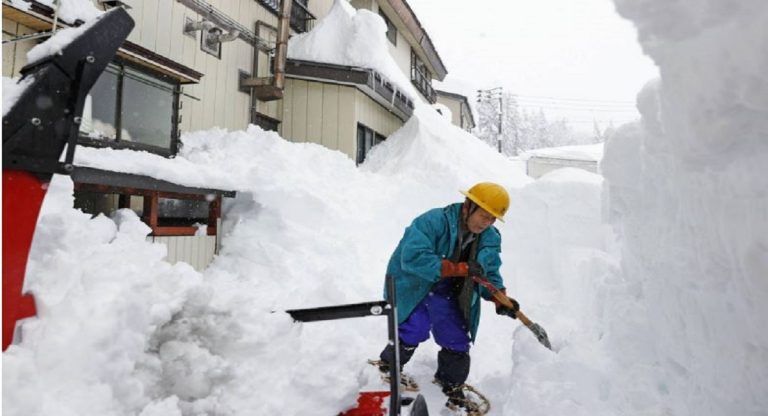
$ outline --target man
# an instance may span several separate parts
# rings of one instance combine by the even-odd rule
[[[387,275],[394,277],[398,301],[398,330],[400,338],[400,365],[405,365],[412,356],[418,344],[428,339],[431,330],[437,344],[443,347],[438,354],[438,367],[434,378],[448,397],[446,405],[454,409],[462,407],[469,411],[475,410],[476,405],[466,399],[462,388],[469,374],[470,362],[469,349],[476,336],[480,313],[480,297],[492,301],[491,294],[484,288],[474,283],[470,276],[484,276],[495,286],[503,290],[504,286],[499,272],[501,236],[493,224],[497,218],[502,221],[509,206],[509,195],[503,187],[493,183],[486,182],[477,184],[466,192],[462,191],[466,198],[464,202],[433,209],[417,217],[407,229],[389,261]],[[382,372],[389,372],[389,365],[394,359],[394,347],[389,345],[381,352],[379,366]],[[514,308],[508,309],[497,303],[497,313],[514,317],[519,307],[517,302],[510,298]],[[411,382],[408,377],[404,377],[406,385]]]

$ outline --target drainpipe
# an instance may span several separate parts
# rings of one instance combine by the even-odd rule
[[[279,90],[283,91],[285,84],[285,67],[287,55],[287,44],[290,33],[290,20],[292,4],[293,0],[281,0],[278,25],[278,35],[276,43],[276,51],[273,71],[274,77],[274,87]]]

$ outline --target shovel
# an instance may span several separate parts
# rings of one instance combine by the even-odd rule
[[[547,348],[551,350],[552,348],[546,332],[540,325],[531,321],[522,311],[518,310],[515,315],[521,322],[533,332],[539,342]],[[510,301],[507,296],[498,289],[490,282],[485,278],[478,276],[472,276],[472,280],[486,288],[499,303],[510,309],[514,309],[514,305]]]

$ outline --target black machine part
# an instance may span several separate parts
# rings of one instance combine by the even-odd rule
[[[134,27],[134,22],[125,10],[117,7],[102,15],[60,52],[25,66],[21,71],[22,79],[32,79],[32,83],[25,90],[10,110],[3,118],[3,169],[22,170],[45,174],[59,173],[64,174],[71,173],[74,155],[84,103],[88,93]],[[63,163],[58,162],[66,144],[67,154]]]
[[[400,390],[400,368],[398,324],[397,320],[396,293],[394,279],[390,276],[386,276],[387,301],[380,301],[315,308],[290,310],[286,311],[296,322],[308,322],[370,316],[387,316],[389,344],[394,347],[394,363],[390,367],[390,401],[389,412],[390,416],[400,416],[402,405],[412,405],[410,416],[428,416],[427,406],[423,396],[419,395],[415,401],[411,398],[401,399]]]

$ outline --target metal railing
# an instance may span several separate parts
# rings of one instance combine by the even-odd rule
[[[317,18],[308,10],[308,0],[293,0],[291,11],[290,25],[292,29],[299,33],[303,33],[312,29],[313,23]],[[265,7],[271,12],[275,14],[279,13],[280,0],[255,0]]]
[[[411,80],[413,84],[417,89],[420,92],[425,96],[430,103],[434,104],[436,101],[436,92],[434,88],[431,84],[431,79],[429,78],[415,67],[412,67],[411,72]]]

